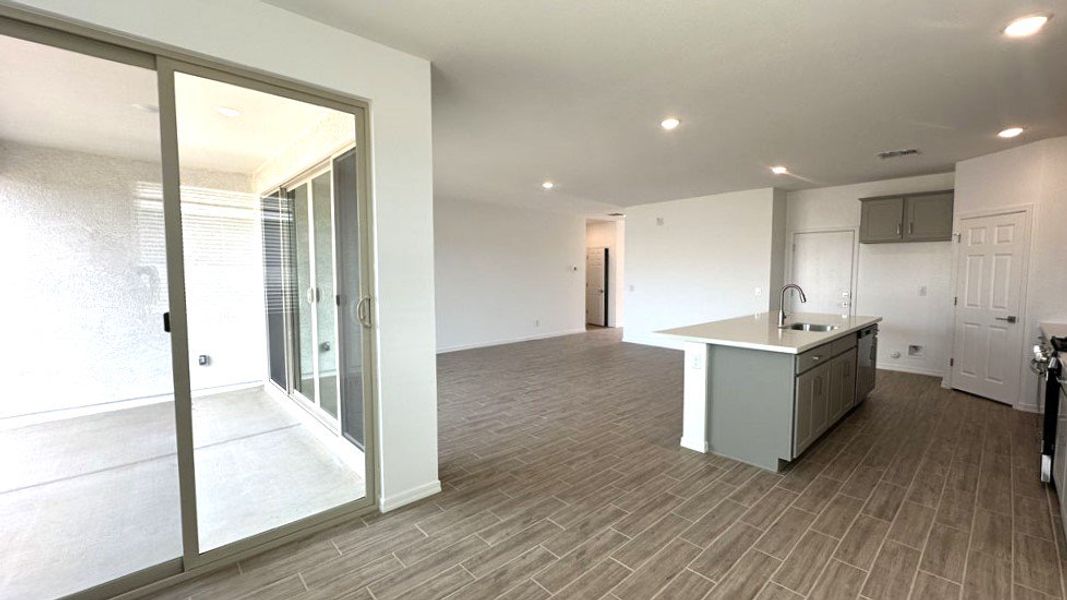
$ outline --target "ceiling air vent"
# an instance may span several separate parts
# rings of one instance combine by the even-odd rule
[[[618,212],[614,212],[612,213],[608,213],[608,216],[615,217],[623,217],[624,215],[624,213]]]
[[[918,149],[911,148],[909,149],[902,149],[879,152],[877,155],[882,160],[920,154]]]

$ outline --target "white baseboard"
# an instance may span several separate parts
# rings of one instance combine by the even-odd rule
[[[580,329],[562,330],[558,331],[527,336],[481,342],[440,347],[436,352],[439,354],[472,349],[489,347],[514,343],[577,334],[586,332],[585,328]]]
[[[1034,413],[1042,413],[1041,408],[1036,404],[1021,403],[1014,406],[1015,409],[1023,412]]]
[[[687,439],[683,437],[680,441],[680,445],[685,448],[703,453],[708,453],[709,448],[707,442],[703,440],[693,439]]]
[[[388,497],[382,497],[379,503],[379,508],[380,512],[385,513],[441,492],[441,486],[440,481],[435,479],[434,481],[425,484]]]
[[[932,369],[907,365],[894,364],[888,365],[881,362],[877,364],[877,369],[884,370],[902,372],[912,374],[933,376],[937,377],[944,378],[945,374],[943,370]]]

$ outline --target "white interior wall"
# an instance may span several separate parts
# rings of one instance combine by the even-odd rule
[[[207,0],[181,0],[86,2],[79,0],[27,0],[18,4],[130,36],[141,38],[363,98],[370,102],[369,123],[372,160],[377,302],[373,303],[377,345],[378,441],[382,510],[388,510],[440,490],[437,472],[436,374],[434,306],[431,96],[430,62],[257,1],[212,2]]]
[[[769,309],[769,284],[773,281],[775,240],[774,189],[766,188],[629,207],[626,219],[626,260],[625,264],[626,314],[625,341],[680,349],[682,344],[655,334],[657,330],[763,312]]]
[[[881,316],[878,356],[879,367],[940,376],[946,373],[951,347],[953,245],[949,242],[889,244],[858,244],[858,263],[854,309],[856,314]],[[954,173],[946,173],[789,192],[787,196],[787,238],[790,246],[795,232],[834,229],[854,229],[858,241],[861,207],[859,198],[883,195],[949,189],[953,187]],[[923,356],[908,357],[908,344],[924,346]],[[791,262],[791,253],[787,247],[787,262]],[[926,287],[926,296],[921,295],[921,287]]]
[[[1067,250],[1064,234],[1067,230],[1067,136],[1040,141],[957,163],[955,212],[958,219],[961,214],[1029,205],[1033,211],[1030,255],[1026,289],[1025,330],[1019,366],[1022,372],[1019,408],[1023,410],[1039,410],[1039,381],[1025,368],[1042,321],[1067,322],[1067,271],[1064,267]]]
[[[438,198],[434,203],[438,349],[442,352],[580,332],[584,331],[585,220],[577,216],[498,205]]]
[[[0,223],[0,255],[19,258],[0,263],[0,280],[17,285],[19,293],[0,295],[0,314],[22,316],[11,320],[8,334],[23,343],[3,346],[1,361],[13,368],[4,402],[0,403],[0,416],[26,415],[172,394],[170,345],[161,323],[168,306],[159,164],[0,141],[0,208],[6,216]],[[249,179],[239,174],[185,171],[182,199],[188,203],[184,223],[188,263],[187,299],[190,318],[190,363],[194,391],[263,381],[266,348],[263,324],[262,265],[257,198],[250,193]],[[226,202],[226,236],[219,237],[217,206],[203,202]],[[208,366],[197,366],[200,353],[212,357]]]
[[[589,220],[586,225],[586,248],[605,247],[609,249],[609,268],[608,327],[622,327],[624,323],[622,319],[624,308],[624,274],[625,254],[624,237],[625,221],[601,221]]]

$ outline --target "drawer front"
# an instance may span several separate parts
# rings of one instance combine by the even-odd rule
[[[833,355],[832,344],[824,344],[796,356],[796,373],[799,374],[819,365],[829,362]]]
[[[853,333],[832,342],[832,355],[835,356],[847,351],[857,345],[857,334]]]

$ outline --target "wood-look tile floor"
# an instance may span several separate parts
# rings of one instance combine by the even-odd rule
[[[880,371],[874,394],[782,475],[774,474],[723,458],[679,449],[682,382],[681,353],[619,342],[617,330],[598,330],[579,335],[440,355],[440,470],[444,493],[402,510],[333,529],[156,596],[160,598],[429,599],[715,599],[811,599],[1063,598],[1064,541],[1052,491],[1038,482],[1038,417],[940,387],[936,378]]]

